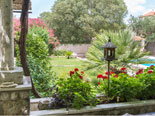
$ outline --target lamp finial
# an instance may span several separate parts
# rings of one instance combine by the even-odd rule
[[[111,42],[111,38],[109,36],[108,42]]]

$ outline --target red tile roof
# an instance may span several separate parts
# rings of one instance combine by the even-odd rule
[[[145,13],[145,14],[140,17],[142,18],[147,16],[151,16],[155,15],[155,11],[151,11],[147,13]]]

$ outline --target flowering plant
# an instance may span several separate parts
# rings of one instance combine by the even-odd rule
[[[115,101],[129,101],[133,99],[154,99],[155,97],[155,66],[152,65],[146,69],[139,69],[136,73],[135,75],[131,76],[127,74],[126,68],[121,68],[121,73],[117,74],[112,72],[111,70],[110,75],[110,81],[109,79],[110,84],[109,91],[109,95],[108,92],[108,86],[107,82],[108,76],[107,78],[108,72],[105,73],[105,76],[104,76],[101,74],[100,73],[97,77],[99,81],[98,80],[98,84],[99,92],[104,92],[105,95],[108,95],[108,97]]]
[[[136,74],[136,78],[139,79],[140,82],[143,83],[143,88],[141,94],[139,94],[138,98],[141,99],[154,99],[155,97],[155,66],[153,65],[152,65],[146,69],[142,70],[144,69],[140,69]]]
[[[33,30],[33,33],[38,35],[43,38],[46,44],[48,45],[49,49],[49,53],[51,54],[53,49],[57,46],[61,44],[60,43],[57,37],[55,37],[54,30],[52,28],[48,28],[47,26],[42,19],[36,18],[29,18],[28,21],[28,25],[30,30]],[[20,27],[21,29],[20,24],[20,20],[15,18],[14,18],[14,34],[16,38],[18,38],[20,31]]]
[[[108,91],[108,76],[107,78],[108,72],[105,73],[105,76],[101,75],[101,74],[96,77],[99,79],[99,83],[97,84],[99,84],[98,88],[100,93],[102,93],[107,96],[108,96],[110,100],[115,101],[129,101],[136,98],[138,93],[140,93],[142,85],[142,83],[140,83],[140,81],[135,78],[128,75],[126,71],[126,68],[122,67],[124,68],[121,68],[121,73],[117,74],[111,71],[110,70],[110,75],[109,84],[110,82],[109,90],[109,94]]]
[[[75,68],[74,71],[70,71],[69,74],[70,75],[66,78],[60,78],[57,82],[57,92],[55,92],[59,95],[59,99],[63,100],[63,106],[72,107],[74,107],[78,109],[85,105],[95,105],[96,103],[96,97],[95,99],[96,95],[94,93],[93,88],[89,82],[89,80],[84,78],[85,76],[84,72],[79,70],[78,68]]]

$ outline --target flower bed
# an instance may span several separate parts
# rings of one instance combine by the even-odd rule
[[[83,71],[79,71],[79,69],[74,69],[74,71],[70,71],[69,76],[70,77],[64,78],[60,78],[57,83],[56,88],[52,97],[54,98],[51,104],[51,108],[60,108],[62,107],[75,108],[79,109],[84,106],[89,105],[93,106],[94,105],[104,103],[111,103],[126,102],[138,100],[143,100],[154,99],[155,97],[155,66],[151,66],[146,69],[139,69],[136,73],[136,74],[131,76],[127,74],[127,70],[123,67],[119,72],[119,73],[110,72],[110,77],[109,81],[110,85],[109,90],[109,95],[108,92],[108,76],[107,78],[108,73],[106,71],[105,75],[100,74],[97,76],[98,82],[98,86],[96,87],[92,85],[91,84],[89,79],[85,78],[85,75]],[[97,94],[103,95],[99,97],[96,97],[96,93]]]

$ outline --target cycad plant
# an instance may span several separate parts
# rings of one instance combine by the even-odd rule
[[[106,31],[102,33],[97,35],[96,38],[93,39],[90,48],[88,49],[87,56],[88,62],[87,69],[94,69],[94,68],[98,70],[107,68],[107,64],[105,60],[103,59],[104,57],[103,50],[102,46],[106,44],[107,43],[109,38],[111,38],[112,43],[116,45],[117,46],[116,51],[116,56],[117,60],[112,61],[111,64],[111,68],[117,69],[121,67],[130,67],[131,62],[132,63],[135,64],[139,64],[145,62],[146,64],[146,61],[144,60],[138,60],[136,59],[141,59],[145,56],[149,54],[150,53],[142,51],[142,47],[141,42],[137,41],[134,41],[134,33],[128,30],[121,30],[123,31],[115,32],[108,32]]]

